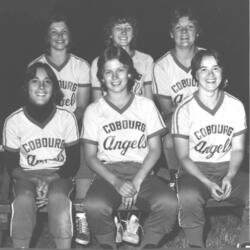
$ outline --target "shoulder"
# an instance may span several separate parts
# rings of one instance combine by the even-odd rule
[[[84,59],[73,54],[70,54],[70,59],[73,64],[81,66],[85,66],[85,67],[89,68],[90,66],[87,60]]]
[[[167,52],[155,61],[155,67],[163,67],[163,68],[167,66],[170,62],[172,58],[171,51],[169,51]]]
[[[28,68],[29,67],[33,64],[37,62],[44,62],[45,64],[46,60],[45,54],[43,54],[33,60],[28,64]]]
[[[76,119],[74,114],[71,111],[67,110],[64,108],[60,106],[56,106],[56,111],[57,117],[58,117],[62,120],[66,120],[67,122],[67,119],[74,119],[74,120]]]
[[[194,99],[194,94],[192,94],[192,95],[188,97],[183,101],[179,104],[175,111],[175,114],[179,114],[178,113],[186,111],[187,113],[190,109],[190,105],[191,107],[195,102],[194,103],[195,97]]]
[[[4,123],[4,127],[6,127],[7,123],[8,125],[13,124],[17,124],[19,126],[24,115],[23,108],[24,107],[20,108],[17,110],[13,112],[8,116],[6,118]]]
[[[224,92],[224,95],[225,101],[237,110],[239,108],[244,108],[244,106],[243,102],[236,97],[232,95],[227,92]]]
[[[138,58],[144,61],[150,61],[151,62],[152,61],[153,63],[153,59],[152,56],[146,53],[136,50],[135,49],[135,53],[134,57],[137,58]]]

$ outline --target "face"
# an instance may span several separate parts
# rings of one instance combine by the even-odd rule
[[[205,56],[201,61],[201,63],[200,67],[197,71],[196,74],[196,78],[199,84],[199,88],[208,92],[212,92],[216,91],[221,83],[222,79],[222,70],[220,66],[217,63],[216,59],[212,56]]]
[[[70,38],[69,31],[67,25],[62,21],[58,22],[55,22],[50,25],[48,32],[50,47],[56,50],[65,50],[69,44]]]
[[[173,28],[170,34],[175,43],[175,46],[178,47],[182,48],[194,46],[196,39],[198,36],[197,29],[195,23],[188,18],[190,17],[185,17],[185,16],[180,18]]]
[[[38,68],[36,72],[36,73],[35,77],[31,79],[28,83],[28,92],[30,101],[34,104],[38,106],[46,105],[52,96],[53,86],[53,84],[51,80],[48,76],[46,72],[43,68]]]
[[[104,64],[103,71],[103,80],[105,85],[106,85],[108,93],[111,92],[115,93],[119,93],[127,91],[127,84],[129,75],[128,71],[128,67],[120,62],[119,61],[118,59],[113,59],[108,61]]]
[[[111,38],[113,39],[114,44],[121,47],[125,47],[129,46],[131,41],[133,38],[133,30],[132,26],[128,23],[124,23],[122,24],[118,24],[113,27],[112,32]]]

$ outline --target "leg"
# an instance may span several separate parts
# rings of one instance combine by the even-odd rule
[[[53,236],[55,240],[56,247],[60,249],[67,249],[71,248],[71,242],[73,234],[72,210],[72,203],[69,196],[73,190],[73,183],[71,179],[58,179],[50,184],[49,188],[48,197],[48,213],[49,225],[50,231]]]
[[[14,194],[15,198],[12,204],[12,213],[10,225],[10,232],[12,239],[14,248],[28,248],[30,244],[31,237],[36,223],[36,207],[35,200],[36,192],[35,185],[27,181],[19,180],[14,183]]]
[[[177,198],[174,192],[162,181],[156,176],[150,175],[144,181],[139,192],[137,201],[136,205],[140,210],[150,212],[144,224],[144,237],[141,244],[142,248],[149,244],[152,245],[157,246],[164,235],[170,232],[176,222],[178,205]]]
[[[117,209],[121,203],[121,197],[111,184],[101,178],[97,178],[93,183],[90,188],[86,196],[86,203],[87,217],[90,229],[93,234],[100,245],[104,248],[111,248],[116,249],[115,236],[116,231],[114,222],[112,214],[113,214],[113,210]]]
[[[196,178],[188,174],[182,174],[178,179],[177,188],[178,192],[179,210],[179,224],[183,229],[189,243],[189,245],[196,246],[204,247],[203,236],[204,226],[205,222],[204,209],[204,205],[206,201],[210,196],[209,190]]]

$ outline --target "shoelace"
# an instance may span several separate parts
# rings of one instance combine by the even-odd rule
[[[80,233],[88,234],[88,225],[86,219],[87,218],[78,218],[78,228]]]
[[[139,220],[134,221],[128,220],[122,220],[126,225],[126,230],[131,233],[134,234],[136,234],[137,233],[139,228],[142,230],[142,234],[144,235],[144,231],[143,228],[138,221]]]

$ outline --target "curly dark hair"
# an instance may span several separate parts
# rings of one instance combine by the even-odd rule
[[[133,86],[136,79],[138,79],[139,75],[135,68],[134,67],[133,62],[131,58],[127,52],[123,49],[119,47],[114,46],[110,46],[105,49],[104,49],[103,53],[99,56],[97,64],[98,67],[97,76],[101,83],[104,90],[107,90],[105,83],[103,81],[103,74],[104,64],[108,61],[113,59],[117,59],[120,62],[128,67],[128,72],[130,75],[127,86],[129,91],[131,90]]]
[[[113,41],[111,37],[113,28],[117,25],[121,24],[128,23],[130,24],[133,30],[133,37],[130,44],[130,49],[134,50],[136,47],[136,40],[138,33],[138,28],[137,21],[134,17],[130,16],[112,16],[107,22],[104,27],[104,42],[106,47],[113,45]]]
[[[29,81],[35,77],[38,68],[41,68],[45,70],[49,78],[52,82],[53,84],[52,97],[52,101],[56,104],[60,104],[61,101],[63,97],[63,94],[60,88],[58,80],[55,74],[48,64],[40,62],[36,62],[27,68],[25,73],[23,89],[25,95],[25,99],[28,100],[29,100],[28,89]]]

